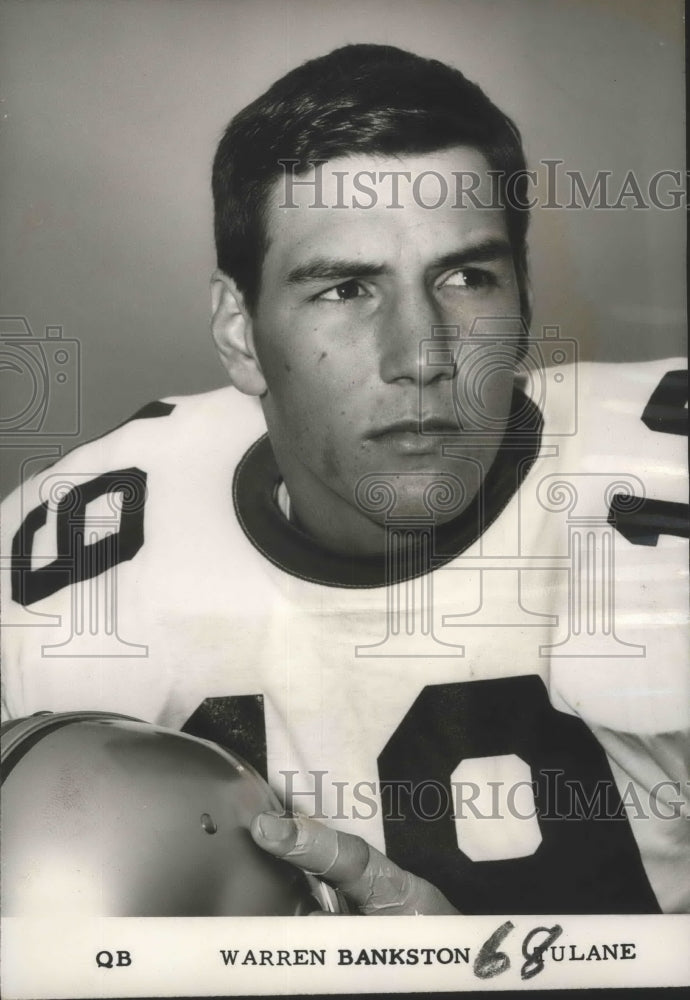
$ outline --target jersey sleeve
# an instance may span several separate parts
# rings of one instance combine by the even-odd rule
[[[690,678],[688,644],[688,568],[687,369],[683,360],[669,359],[646,364],[583,366],[580,441],[577,457],[579,497],[570,515],[569,544],[576,557],[571,570],[571,605],[580,602],[568,636],[551,654],[551,689],[554,706],[582,717],[605,750],[649,878],[664,912],[690,911],[690,815],[688,758],[690,747]]]

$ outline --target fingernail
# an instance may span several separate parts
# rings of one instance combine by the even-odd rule
[[[275,844],[280,844],[288,840],[294,834],[294,825],[292,820],[288,817],[282,817],[269,813],[262,813],[257,818],[257,825],[262,838],[268,842]]]

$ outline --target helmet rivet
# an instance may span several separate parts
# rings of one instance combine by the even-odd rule
[[[206,833],[211,834],[215,834],[218,828],[217,825],[212,818],[209,813],[203,813],[201,816],[201,824],[202,828]]]

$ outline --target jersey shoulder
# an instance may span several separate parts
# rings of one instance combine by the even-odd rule
[[[222,465],[233,467],[251,443],[265,431],[259,406],[230,387],[198,395],[170,397],[147,404],[116,428],[76,448],[20,485],[3,503],[3,532],[13,532],[29,511],[37,505],[56,506],[73,489],[107,477],[144,482],[152,476],[161,479],[173,480],[184,474],[185,468]]]
[[[260,407],[230,387],[197,396],[168,398],[145,406],[115,430],[77,448],[24,483],[4,503],[2,509],[2,548],[9,558],[4,559],[2,589],[4,613],[11,616],[14,606],[47,608],[46,598],[61,597],[65,588],[101,574],[109,566],[137,558],[136,566],[150,563],[145,554],[170,544],[199,505],[195,497],[208,498],[216,518],[222,517],[223,503],[235,464],[263,429]],[[202,521],[208,517],[202,512],[197,517]]]
[[[658,497],[671,503],[687,503],[688,464],[687,459],[688,383],[687,360],[682,357],[642,362],[618,363],[580,363],[575,370],[564,378],[567,392],[547,380],[542,406],[544,421],[544,445],[557,445],[561,457],[560,466],[566,472],[577,472],[590,478],[608,476],[612,480],[621,475],[621,489],[648,498]]]

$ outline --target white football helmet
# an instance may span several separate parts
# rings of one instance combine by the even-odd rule
[[[2,728],[3,813],[2,875],[4,916],[76,915],[141,916],[295,915],[331,907],[329,891],[318,881],[258,849],[248,832],[252,817],[263,810],[281,810],[277,797],[253,768],[214,743],[128,717],[104,712],[45,713],[5,723]]]

